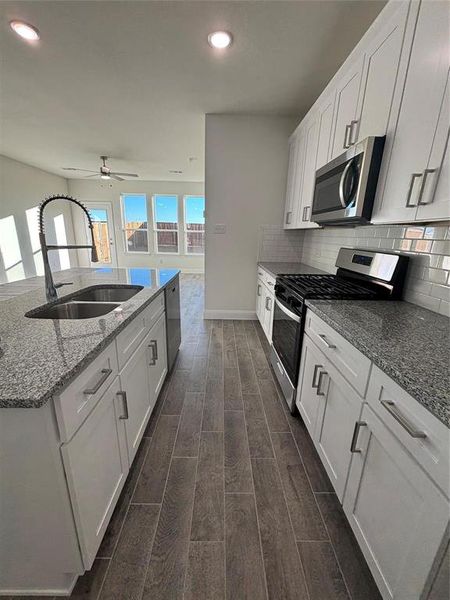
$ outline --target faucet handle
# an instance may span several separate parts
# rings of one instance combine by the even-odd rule
[[[62,282],[58,283],[55,283],[54,286],[57,289],[63,286],[68,285],[73,285],[73,282]]]

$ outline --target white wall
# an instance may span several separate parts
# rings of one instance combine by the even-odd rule
[[[256,265],[258,254],[258,234],[262,225],[279,225],[283,215],[288,155],[288,138],[295,125],[294,119],[282,117],[231,115],[206,115],[206,156],[205,187],[207,202],[206,209],[205,318],[255,318]],[[215,224],[225,224],[226,234],[215,233]]]
[[[58,193],[68,193],[67,180],[36,168],[0,155],[0,228],[2,239],[0,239],[0,283],[17,280],[41,274],[42,270],[37,234],[37,220],[34,215],[29,213],[31,219],[30,228],[26,211],[35,207],[48,195]],[[67,202],[55,201],[49,205],[45,213],[45,224],[48,242],[56,243],[54,218],[62,214],[68,243],[74,243],[71,208]],[[58,270],[65,263],[60,260],[57,252],[50,252],[49,256],[53,269]],[[76,252],[68,251],[70,266],[77,266]]]
[[[153,194],[177,194],[180,199],[185,195],[204,195],[204,183],[188,182],[140,181],[109,182],[78,179],[70,179],[69,184],[69,193],[82,202],[109,202],[112,204],[118,267],[174,267],[179,268],[185,272],[204,272],[204,256],[170,255],[159,255],[154,253],[153,235],[150,230],[149,241],[150,253],[130,254],[125,252],[123,234],[121,228],[121,218],[120,197],[121,193],[143,193],[147,195],[147,200],[149,227],[151,227],[152,219],[151,209],[152,205],[151,199]],[[74,224],[77,243],[85,243],[86,235],[84,222],[74,214]],[[180,209],[179,213],[180,221],[180,229],[179,244],[180,249],[184,248],[182,232],[183,228],[182,213]],[[89,266],[87,255],[84,251],[79,257],[80,266]]]

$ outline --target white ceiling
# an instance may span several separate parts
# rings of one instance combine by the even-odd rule
[[[111,156],[110,166],[115,170],[135,171],[144,179],[202,181],[204,165],[204,113],[258,113],[302,116],[384,5],[384,1],[339,0],[257,1],[70,1],[0,2],[0,52],[1,56],[0,153],[55,173],[78,178],[80,174],[61,171],[63,165],[97,169],[100,153]],[[27,44],[9,30],[8,21],[14,18],[24,19],[39,28],[42,38],[38,45]],[[234,33],[234,45],[226,52],[213,51],[205,42],[209,32],[224,28]],[[183,170],[183,175],[169,175],[170,169]]]

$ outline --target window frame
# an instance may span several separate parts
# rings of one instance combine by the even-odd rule
[[[153,226],[154,248],[154,253],[159,255],[170,256],[177,256],[181,255],[180,248],[180,216],[179,195],[174,193],[154,193],[152,196],[152,214]],[[157,229],[156,224],[156,207],[155,205],[156,197],[175,197],[177,202],[177,229]],[[178,235],[177,236],[177,252],[163,252],[159,251],[157,231],[176,231]]]
[[[188,245],[188,231],[187,227],[186,212],[186,199],[192,197],[196,198],[198,197],[202,197],[204,201],[205,206],[204,211],[205,212],[206,207],[204,194],[194,194],[190,193],[192,194],[187,194],[183,195],[183,215],[184,237],[184,252],[185,256],[205,256],[205,250],[201,253],[188,253],[187,249]],[[204,247],[206,241],[205,239],[206,231],[205,222],[203,231],[204,237]]]
[[[124,251],[125,254],[144,255],[146,254],[149,255],[152,253],[150,247],[149,225],[149,221],[148,198],[146,193],[139,193],[137,192],[133,193],[121,192],[120,195],[121,224],[122,236]],[[145,201],[147,216],[147,228],[140,231],[147,231],[147,251],[137,251],[129,250],[128,247],[126,235],[126,231],[131,229],[126,227],[125,210],[124,196],[145,196]]]

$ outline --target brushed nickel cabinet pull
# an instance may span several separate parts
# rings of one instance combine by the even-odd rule
[[[427,179],[429,175],[434,173],[438,170],[436,169],[427,168],[424,172],[418,196],[418,200],[417,205],[424,205],[431,204],[432,200],[429,202],[422,201],[422,197],[425,189]]]
[[[317,383],[316,380],[318,369],[323,368],[323,366],[318,364],[316,364],[314,368],[313,376],[312,381],[312,387],[313,389],[317,389],[318,385],[318,381]]]
[[[345,128],[344,140],[343,147],[344,149],[348,149],[350,145],[348,141],[349,134],[351,133],[351,124],[347,124]]]
[[[84,395],[92,395],[96,393],[100,388],[112,372],[112,369],[102,369],[101,371],[101,375],[99,379],[94,385],[92,388],[86,388],[83,392]]]
[[[328,376],[328,373],[325,371],[321,371],[319,375],[317,385],[316,394],[320,396],[325,396],[325,391],[324,393],[321,389],[322,379],[324,376]]]
[[[151,350],[152,351],[151,362],[149,362],[149,365],[152,366],[156,365],[156,363],[158,359],[158,353],[157,340],[151,340],[148,346]]]
[[[385,400],[382,400],[381,403],[383,406],[391,415],[408,433],[411,437],[416,438],[426,438],[427,436],[425,432],[416,429],[414,425],[401,413],[394,402]]]
[[[354,135],[357,130],[357,126],[359,122],[358,120],[352,120],[350,124],[350,128],[349,145],[354,145],[356,142],[357,137]]]
[[[321,339],[328,349],[335,349],[336,347],[337,346],[333,344],[328,341],[325,334],[318,334],[320,339]]]
[[[358,439],[359,433],[361,427],[367,426],[367,423],[363,421],[357,421],[355,424],[350,448],[350,452],[355,453],[361,453],[361,449],[359,449],[356,447]]]
[[[117,391],[116,395],[122,398],[123,406],[123,414],[119,416],[120,421],[121,420],[126,420],[129,418],[128,407],[127,399],[127,395],[125,391]]]
[[[406,207],[416,207],[416,204],[412,203],[411,202],[411,198],[414,186],[415,180],[420,177],[422,177],[422,173],[412,173],[411,178],[407,196],[406,203]]]

